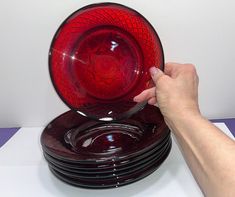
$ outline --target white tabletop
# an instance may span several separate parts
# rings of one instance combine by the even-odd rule
[[[19,197],[26,197],[30,196],[39,197],[50,197],[54,196],[59,197],[84,197],[121,197],[132,197],[167,196],[194,197],[203,196],[199,188],[185,162],[174,139],[172,149],[169,156],[159,169],[147,177],[137,182],[119,188],[98,190],[84,189],[71,186],[59,180],[51,174],[43,157],[39,139],[43,128],[36,128],[21,128],[0,150],[0,195],[6,197],[16,196]],[[215,123],[216,125],[232,138],[234,138],[224,123]]]

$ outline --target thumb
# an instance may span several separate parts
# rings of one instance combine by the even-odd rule
[[[153,82],[154,80],[155,86],[159,78],[163,76],[164,75],[165,75],[162,70],[159,69],[155,67],[152,67],[149,69]]]

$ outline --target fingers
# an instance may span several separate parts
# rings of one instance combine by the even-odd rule
[[[195,71],[195,66],[191,64],[188,63],[184,64],[175,63],[171,62],[172,63],[167,63],[165,64],[164,73],[172,78],[176,78],[182,73],[188,72],[189,70],[189,73],[195,73],[196,69]]]
[[[150,71],[151,76],[156,86],[158,80],[163,76],[165,75],[161,70],[155,67],[151,67],[149,71]]]
[[[137,102],[142,102],[148,100],[148,103],[153,105],[154,104],[156,103],[156,87],[152,87],[152,88],[145,90],[141,93],[133,98],[134,101]],[[150,69],[150,73],[154,83],[156,84],[160,77],[165,75],[164,74],[160,69],[159,69],[155,67],[151,67]]]
[[[156,87],[151,87],[153,88],[150,88],[146,90],[145,90],[141,93],[133,98],[134,101],[137,102],[142,102],[148,100],[148,104],[152,105],[156,104]],[[156,86],[157,86],[158,81],[161,77],[165,76],[167,77],[161,70],[155,67],[151,67],[150,70],[149,70],[153,81]]]
[[[164,69],[165,74],[171,76],[173,72],[173,70],[175,67],[175,66],[179,65],[177,63],[169,62],[170,63],[166,63]]]
[[[133,100],[136,102],[142,102],[148,100],[153,97],[155,97],[155,93],[156,89],[157,88],[153,87],[152,88],[144,90],[143,92],[136,96],[135,96]]]
[[[148,102],[149,105],[155,105],[157,102],[156,97],[153,97],[149,99]]]
[[[171,77],[172,78],[176,78],[178,76],[179,72],[181,69],[183,65],[183,64],[176,63],[172,62],[167,63],[165,64],[165,68],[164,70],[165,74]]]

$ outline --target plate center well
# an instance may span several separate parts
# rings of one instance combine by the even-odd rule
[[[128,151],[136,147],[136,146],[141,140],[143,136],[143,131],[138,127],[133,125],[114,123],[110,123],[108,124],[104,124],[93,127],[88,129],[84,131],[79,131],[75,129],[68,132],[65,136],[67,142],[69,142],[75,152],[81,153],[92,154],[113,154]]]
[[[98,99],[105,100],[109,100],[116,99],[125,95],[134,87],[138,80],[141,71],[142,59],[141,51],[136,41],[129,33],[122,29],[112,26],[99,26],[84,33],[75,44],[71,61],[71,68],[73,75],[73,80],[81,86],[90,95]]]

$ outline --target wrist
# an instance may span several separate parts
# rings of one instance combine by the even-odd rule
[[[172,115],[169,117],[165,117],[165,119],[166,123],[171,130],[176,134],[182,131],[186,130],[190,130],[190,129],[194,124],[199,122],[205,120],[203,116],[201,115],[199,111],[193,111],[189,112],[185,111],[183,113],[181,112],[176,113]]]

